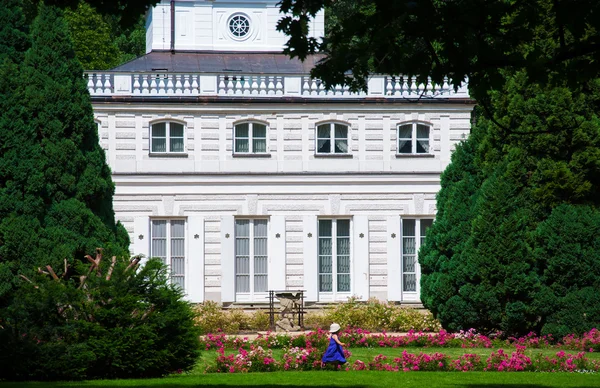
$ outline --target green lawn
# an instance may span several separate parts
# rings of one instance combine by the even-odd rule
[[[279,372],[267,373],[194,375],[170,377],[161,379],[143,380],[95,381],[64,383],[0,383],[1,388],[25,387],[54,388],[79,387],[93,388],[108,387],[163,387],[172,388],[195,387],[292,387],[318,387],[322,388],[335,387],[363,388],[378,387],[425,388],[439,387],[463,388],[478,388],[482,387],[503,388],[581,387],[600,387],[600,374],[513,372],[414,372],[402,373],[365,371],[357,372],[336,372],[314,371],[312,372]]]
[[[433,387],[470,388],[488,387],[499,388],[586,387],[600,387],[600,374],[566,373],[504,372],[406,372],[348,371],[332,372],[326,371],[229,374],[202,374],[207,365],[215,364],[217,351],[204,351],[196,368],[190,374],[171,376],[161,379],[137,380],[115,380],[75,382],[41,383],[0,383],[0,388],[26,387],[53,388],[80,387],[94,388],[107,387],[158,387],[177,388],[202,386],[207,387],[317,387],[321,388],[334,387],[365,388],[374,387],[429,388]],[[405,348],[409,353],[444,353],[454,358],[466,353],[475,353],[487,358],[494,349],[476,348],[472,349],[452,348]],[[383,354],[391,358],[399,356],[404,349],[382,348],[351,348],[352,356],[349,361],[360,359],[366,363],[379,354]],[[553,355],[558,351],[553,349],[531,349],[526,352],[531,356],[541,353],[545,355]],[[273,352],[275,359],[280,359],[284,350],[276,349]],[[586,353],[589,359],[600,359],[600,353]],[[512,348],[506,348],[505,352],[513,352]],[[236,353],[231,350],[226,353]]]

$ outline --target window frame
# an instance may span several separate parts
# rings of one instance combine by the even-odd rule
[[[266,156],[270,155],[269,150],[269,124],[266,122],[258,120],[245,120],[241,121],[233,122],[232,131],[232,154],[235,156]],[[249,151],[245,152],[241,151],[236,151],[236,140],[241,139],[236,136],[236,126],[244,124],[248,124],[248,137],[243,139],[248,139],[248,147]],[[261,152],[254,151],[254,142],[255,138],[254,131],[254,125],[261,125],[265,127],[265,151]]]
[[[325,217],[317,219],[317,289],[319,301],[343,301],[352,296],[353,288],[353,265],[354,261],[353,254],[353,225],[352,218],[338,218]],[[348,273],[338,273],[338,267],[339,251],[338,240],[342,237],[347,237],[349,242],[348,247]],[[320,247],[320,240],[329,237],[331,240],[331,272],[321,272],[321,256],[326,256],[321,254]],[[349,277],[349,290],[345,291],[339,291],[338,276],[347,274]],[[331,291],[322,291],[321,280],[321,275],[331,275]],[[331,236],[322,236],[320,224],[321,221],[331,221]],[[348,221],[348,236],[340,236],[338,232],[338,221]]]
[[[161,120],[156,120],[149,123],[149,154],[152,156],[186,156],[186,141],[187,125],[185,121],[170,119],[159,119]],[[165,124],[165,151],[157,151],[153,149],[155,140],[160,137],[156,136],[153,136],[153,126],[157,124]],[[170,140],[174,138],[181,138],[182,142],[182,151],[170,151],[172,144]],[[177,136],[175,137],[171,135],[171,124],[182,125],[182,137]],[[163,140],[163,137],[159,138]]]
[[[179,284],[185,292],[187,288],[188,259],[187,242],[187,228],[188,226],[187,219],[183,218],[174,218],[152,217],[150,221],[149,257],[156,257],[161,259],[168,269],[169,275],[169,283],[173,283],[173,278],[182,278],[182,283],[177,282],[174,284]],[[172,270],[174,257],[172,247],[174,239],[183,239],[183,265],[182,263],[183,273],[173,274]],[[159,239],[165,239],[165,256],[159,256],[155,254],[155,250],[153,242]],[[155,236],[155,221],[163,221],[166,225],[166,229],[165,236]],[[172,228],[173,222],[183,222],[183,235],[174,237]]]
[[[407,155],[414,156],[426,156],[433,155],[432,148],[432,140],[433,124],[428,122],[420,121],[408,121],[396,124],[396,156],[403,156]],[[419,139],[426,139],[424,138],[418,138],[418,126],[424,126],[428,128],[428,135],[427,140],[428,148],[427,152],[418,152],[417,148]],[[412,125],[411,132],[411,138],[400,137],[400,131],[401,127],[407,126]],[[400,140],[409,140],[411,145],[411,152],[401,152],[400,147]]]
[[[401,233],[400,240],[400,274],[401,292],[404,294],[416,294],[420,293],[420,282],[421,272],[420,265],[418,261],[419,250],[423,244],[425,236],[422,232],[421,227],[421,221],[429,221],[432,223],[426,228],[430,228],[435,220],[436,219],[432,216],[413,217],[410,216],[406,217],[402,217],[400,228]],[[405,253],[405,239],[410,238],[414,239],[414,253]],[[405,235],[405,231],[404,227],[406,221],[414,221],[414,235]],[[413,290],[407,289],[406,275],[414,275],[415,286]],[[413,264],[414,268],[413,271],[405,271],[405,258],[412,257],[414,260]]]
[[[268,294],[269,270],[269,226],[270,228],[269,218],[255,217],[236,217],[234,220],[234,272],[234,292],[236,302],[265,301]],[[238,221],[248,221],[249,225],[249,233],[247,237],[248,241],[248,270],[247,274],[240,275],[238,271],[238,256],[245,256],[238,254],[238,239],[240,238],[237,233],[237,225]],[[259,236],[258,238],[264,238],[266,247],[266,255],[256,255],[255,242],[256,242],[255,225],[255,221],[264,221],[266,225],[266,232],[264,236]],[[255,256],[264,256],[266,269],[266,273],[256,273],[256,265]],[[248,291],[238,291],[238,276],[248,276]],[[266,289],[263,291],[256,291],[256,285],[255,281],[257,276],[265,276],[265,283]]]
[[[324,121],[315,123],[314,136],[315,156],[341,157],[345,157],[352,156],[351,151],[351,132],[352,128],[350,124],[345,122],[339,121]],[[319,127],[323,126],[325,125],[329,125],[329,137],[327,138],[330,142],[329,147],[329,152],[319,152],[319,141],[326,138],[319,138]],[[336,125],[343,125],[346,129],[346,135],[345,139],[335,137],[335,131]],[[345,140],[347,148],[346,152],[335,152],[335,148],[336,140]]]

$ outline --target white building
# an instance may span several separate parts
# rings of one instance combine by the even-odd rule
[[[472,102],[465,87],[455,91],[445,85],[417,85],[412,78],[375,75],[369,80],[369,93],[353,94],[342,88],[327,92],[308,74],[318,57],[302,63],[280,53],[287,39],[274,28],[280,16],[275,0],[182,0],[163,1],[147,14],[147,55],[107,72],[88,72],[89,86],[100,135],[115,181],[114,211],[130,233],[133,254],[163,257],[171,268],[173,281],[182,285],[190,301],[214,300],[225,303],[265,303],[268,290],[303,289],[308,302],[340,301],[352,296],[410,303],[419,302],[420,269],[415,255],[436,212],[436,194],[440,187],[440,174],[449,162],[453,146],[469,132]],[[314,36],[323,36],[325,19],[320,14],[311,26]]]

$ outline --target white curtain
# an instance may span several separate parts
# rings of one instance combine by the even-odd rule
[[[429,153],[429,140],[430,130],[429,126],[423,125],[421,124],[417,124],[417,129],[416,136],[417,142],[416,153]]]
[[[152,142],[151,152],[166,152],[166,123],[156,123],[152,125],[151,130],[151,144]]]
[[[245,153],[250,152],[249,145],[249,123],[242,123],[236,125],[234,131],[234,146],[235,152]]]
[[[332,220],[319,220],[318,227],[318,231],[319,235],[318,239],[319,259],[318,257],[319,265],[319,291],[324,292],[328,292],[332,291],[332,273],[333,269],[332,262]]]
[[[267,284],[268,264],[267,246],[267,220],[254,220],[254,292],[266,292],[268,287]]]
[[[250,253],[249,226],[249,220],[236,220],[235,229],[235,255],[236,259],[235,263],[236,283],[235,288],[237,292],[250,292],[250,285],[249,281],[250,275],[250,266],[249,257]]]
[[[169,125],[169,134],[170,148],[170,152],[184,152],[184,128],[182,124],[174,123],[170,122]]]

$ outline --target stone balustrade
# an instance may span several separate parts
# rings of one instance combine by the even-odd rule
[[[442,85],[436,85],[430,81],[426,84],[418,84],[415,77],[400,76],[396,77],[386,76],[372,76],[368,82],[368,92],[353,93],[346,87],[339,86],[327,91],[321,82],[308,76],[288,75],[203,74],[193,73],[182,74],[176,73],[124,73],[105,71],[107,72],[85,72],[88,83],[88,90],[92,96],[229,96],[271,97],[275,96],[313,98],[403,98],[410,99],[427,98],[469,98],[467,85],[463,84],[456,92],[446,77]]]

